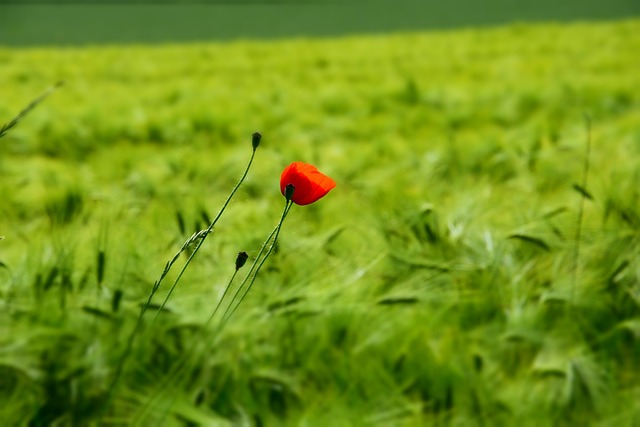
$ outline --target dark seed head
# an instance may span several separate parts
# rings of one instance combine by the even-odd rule
[[[238,270],[244,266],[248,258],[248,254],[247,253],[243,251],[238,253],[237,257],[235,262],[236,270]]]
[[[254,132],[252,135],[252,146],[254,150],[257,149],[260,143],[262,136],[259,132]]]

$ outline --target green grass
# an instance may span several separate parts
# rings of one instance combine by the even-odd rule
[[[5,424],[57,425],[233,425],[390,426],[435,425],[635,425],[640,421],[638,361],[640,357],[640,130],[640,24],[639,20],[595,24],[511,26],[493,29],[320,40],[50,49],[0,49],[0,123],[7,123],[35,97],[60,79],[66,83],[0,139],[0,399],[0,418]],[[315,164],[339,185],[316,204],[292,209],[281,232],[277,250],[265,264],[247,299],[221,331],[201,330],[232,275],[236,253],[246,250],[253,259],[280,216],[285,203],[278,186],[281,169],[296,159]],[[154,324],[147,315],[111,405],[103,412],[109,386],[144,302],[167,262],[193,232],[206,228],[241,175],[251,153],[251,132],[264,134],[250,173]],[[585,115],[591,123],[590,167],[585,196],[580,192],[588,138]],[[160,304],[178,270],[174,268],[152,302]],[[168,376],[187,352],[190,361],[177,376]]]

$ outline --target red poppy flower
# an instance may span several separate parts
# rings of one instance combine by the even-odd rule
[[[282,171],[280,182],[281,193],[285,195],[285,187],[290,184],[295,187],[292,198],[293,202],[299,205],[305,205],[310,204],[325,196],[328,192],[336,186],[335,181],[327,176],[321,173],[315,166],[301,162],[294,162]]]

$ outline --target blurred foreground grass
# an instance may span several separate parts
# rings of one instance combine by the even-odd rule
[[[84,425],[97,422],[107,387],[143,301],[167,261],[189,235],[207,225],[242,172],[250,153],[250,133],[259,129],[265,137],[248,178],[153,328],[146,328],[103,424],[182,425],[424,425],[434,423],[472,425],[636,425],[640,420],[637,361],[640,357],[640,113],[640,21],[599,24],[512,26],[494,29],[327,40],[53,49],[0,49],[0,122],[4,122],[52,83],[64,79],[65,85],[0,141],[0,375],[0,418],[9,423]],[[277,188],[280,171],[294,159],[313,163],[338,182],[338,187],[318,203],[292,210],[281,235],[277,254],[269,260],[245,303],[222,332],[209,334],[182,377],[166,382],[167,372],[193,342],[232,273],[235,254],[243,249],[254,257],[285,203]],[[589,177],[586,189],[581,188],[587,138],[586,115],[592,124]],[[582,226],[578,257],[575,237]]]

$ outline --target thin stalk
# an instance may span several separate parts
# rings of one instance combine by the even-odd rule
[[[571,295],[571,299],[574,299],[577,283],[578,275],[582,226],[584,214],[585,195],[581,194],[579,203],[575,241],[573,260],[573,270]],[[582,184],[582,188],[585,192],[587,188],[587,181],[589,173],[590,165],[591,139],[591,124],[589,115],[585,115],[585,121],[587,134],[585,152],[585,156],[583,168]]]
[[[136,420],[133,424],[138,425],[146,416],[163,393],[169,390],[168,386],[185,368],[189,366],[190,358],[196,354],[195,349],[197,345],[201,343],[205,333],[209,325],[213,319],[227,292],[230,288],[240,268],[237,268],[228,282],[221,298],[219,299],[215,309],[201,328],[198,335],[194,338],[190,347],[186,350],[184,354],[173,366],[167,375],[161,382],[158,388],[159,392],[154,396],[151,397],[149,402],[145,406],[140,414],[136,416]],[[165,411],[169,410],[171,405],[167,405]],[[160,418],[165,419],[164,416]]]
[[[135,339],[141,328],[143,316],[150,305],[163,280],[167,275],[172,266],[191,243],[198,239],[198,244],[188,259],[172,285],[168,293],[157,312],[153,320],[155,320],[166,304],[168,300],[191,261],[202,245],[207,235],[211,233],[213,228],[246,177],[254,159],[257,147],[254,143],[251,156],[246,168],[241,178],[231,192],[215,218],[210,224],[208,228],[196,233],[190,237],[172,259],[168,261],[160,277],[154,284],[146,302],[142,306],[134,328],[128,338],[124,352],[118,363],[114,376],[107,392],[107,397],[104,409],[106,411],[112,402],[117,385],[121,377],[127,360],[132,350]]]
[[[289,199],[287,201],[280,220],[274,229],[269,235],[263,244],[258,254],[249,271],[235,292],[230,302],[227,306],[220,322],[215,329],[215,334],[219,333],[245,297],[253,284],[260,269],[275,247],[280,230],[285,219],[293,203]],[[167,390],[167,386],[182,370],[188,366],[179,361],[175,368],[170,372],[168,376],[162,383],[160,387],[160,392],[150,403],[146,408],[150,408],[161,395],[163,390]],[[235,273],[225,290],[222,297],[217,304],[204,326],[202,332],[206,331],[206,327],[213,320],[221,305],[223,300],[231,286]],[[175,398],[175,393],[173,397],[165,406],[163,414],[159,419],[166,420],[166,415],[170,409]],[[244,286],[251,276],[251,280],[238,301],[230,312],[229,311],[233,305]],[[141,415],[136,419],[139,423],[146,415],[149,409],[145,409]],[[187,361],[191,353],[191,349],[184,360]],[[264,256],[262,256],[268,245],[268,250]],[[200,341],[194,340],[194,346]]]
[[[285,205],[280,221],[264,244],[259,255],[256,259],[252,268],[236,291],[222,318],[222,326],[226,323],[242,302],[250,290],[263,264],[270,255],[275,247],[282,225],[293,203],[292,201],[288,200]],[[238,301],[229,313],[229,310],[233,305],[239,293],[250,276],[252,276],[251,280]],[[258,259],[271,238],[271,236],[274,236],[268,251],[261,260]],[[253,273],[253,267],[259,262],[256,269]]]
[[[210,316],[207,320],[205,324],[205,327],[210,323],[215,316],[227,294],[231,287],[231,285],[239,269],[236,269],[231,279],[225,288],[221,297],[218,301],[215,307]]]
[[[8,123],[4,125],[0,128],[0,138],[4,137],[10,129],[17,125],[20,120],[39,104],[47,97],[58,88],[64,84],[61,80],[48,89],[42,94],[31,102],[16,116]]]
[[[223,315],[223,319],[226,315],[230,307],[234,302],[238,296],[241,289],[246,283],[248,279],[251,275],[255,269],[265,250],[275,234],[277,229],[277,225],[266,239],[256,257],[245,277],[236,290],[232,297],[230,302],[227,306]]]
[[[217,222],[226,208],[234,194],[235,194],[246,177],[255,156],[256,148],[254,148],[250,159],[242,176],[230,194],[219,212],[209,226],[205,231],[197,245],[183,266],[180,272],[174,281],[167,295],[160,306],[153,320],[155,321],[167,302],[190,263],[203,244],[208,234],[212,232],[214,226]]]

